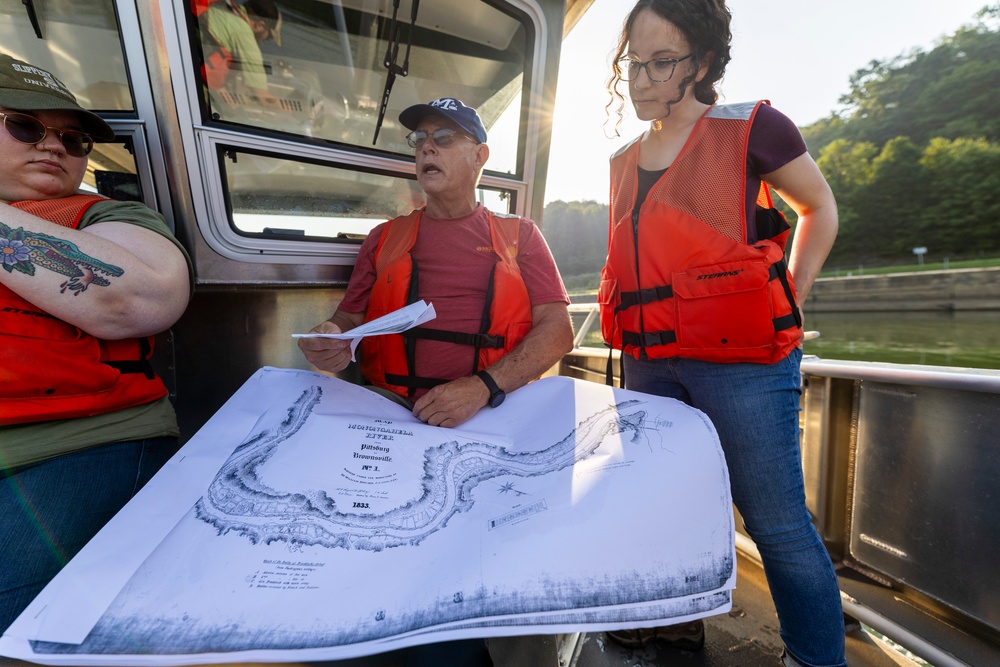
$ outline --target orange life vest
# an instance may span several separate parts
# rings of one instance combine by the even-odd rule
[[[476,351],[472,374],[493,364],[515,347],[530,329],[532,324],[530,299],[517,263],[519,217],[488,213],[493,248],[499,259],[494,268],[484,307],[481,331],[474,333],[455,332],[418,327],[403,333],[362,338],[361,370],[367,381],[406,397],[412,397],[417,388],[429,388],[448,380],[439,378],[418,377],[414,373],[416,340],[421,338],[473,346]],[[384,226],[375,254],[376,279],[372,288],[365,321],[373,320],[419,300],[417,275],[410,252],[416,240],[422,211],[414,211],[409,214],[392,220]]]
[[[232,53],[203,26],[200,28],[209,39],[203,41],[203,62],[200,69],[203,81],[213,90],[223,90],[232,66]],[[229,0],[192,0],[191,10],[197,18],[204,14],[212,5],[229,10],[242,19],[248,21],[246,12]]]
[[[167,395],[166,387],[153,371],[149,361],[153,345],[152,336],[110,341],[99,339],[43,311],[8,288],[0,284],[0,425],[8,425],[98,415],[151,402]],[[75,195],[57,200],[15,202],[10,205],[65,227],[77,228],[86,210],[95,203],[106,198],[92,195]]]
[[[712,106],[699,121],[676,159],[650,191],[639,209],[635,210],[640,143],[638,138],[612,157],[609,250],[599,292],[602,333],[606,344],[636,358],[684,357],[708,361],[774,363],[787,355],[800,340],[801,321],[784,255],[789,226],[773,207],[767,187],[763,182],[757,201],[759,217],[777,222],[770,233],[751,245],[747,244],[745,194],[748,134],[759,103]]]

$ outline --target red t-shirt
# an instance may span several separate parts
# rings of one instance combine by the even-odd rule
[[[437,318],[425,324],[429,328],[470,333],[479,332],[491,268],[499,260],[492,248],[487,210],[481,205],[469,215],[454,219],[437,219],[424,214],[420,219],[418,236],[411,253],[418,267],[418,297],[434,305]],[[546,241],[532,220],[521,218],[517,260],[532,306],[555,302],[570,303],[567,294]],[[417,340],[416,375],[452,380],[471,375],[475,352],[472,347],[425,340]],[[385,223],[372,230],[362,244],[345,296],[338,308],[350,313],[366,313],[372,284],[375,278],[374,254]],[[418,390],[417,397],[425,392]]]

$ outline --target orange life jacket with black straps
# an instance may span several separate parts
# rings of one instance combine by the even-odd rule
[[[201,67],[201,74],[204,82],[213,90],[219,90],[224,89],[229,73],[232,67],[232,53],[209,32],[206,28],[201,27],[208,39],[203,39],[203,63]],[[192,0],[192,11],[196,17],[200,17],[211,6],[216,6],[232,12],[244,20],[248,20],[245,11],[230,0]]]
[[[780,213],[773,209],[768,188],[763,182],[757,199],[758,241],[748,245],[745,195],[748,140],[753,117],[762,102],[712,106],[698,122],[677,158],[651,189],[641,207],[636,209],[639,138],[618,152],[611,160],[611,198],[608,260],[604,268],[599,293],[602,333],[606,344],[636,358],[682,357],[724,363],[741,362],[773,363],[785,357],[800,341],[801,321],[784,255],[789,226]]]
[[[449,380],[415,376],[415,349],[417,339],[427,339],[471,346],[475,349],[474,364],[469,374],[488,367],[513,349],[530,329],[532,324],[530,299],[517,263],[519,217],[488,213],[493,249],[499,259],[492,270],[479,333],[465,333],[417,327],[403,333],[362,338],[361,370],[367,381],[406,397],[412,397],[416,389],[433,387]],[[418,265],[410,252],[416,240],[422,211],[414,211],[409,214],[392,220],[384,226],[375,254],[376,279],[372,288],[365,321],[376,319],[418,300]]]
[[[97,338],[45,312],[0,284],[0,426],[98,415],[151,402],[167,395],[167,389],[153,371],[149,361],[153,346],[153,337],[134,338],[110,341]],[[56,200],[12,202],[12,206],[66,227],[77,228],[87,208],[106,198],[93,195],[76,195]]]

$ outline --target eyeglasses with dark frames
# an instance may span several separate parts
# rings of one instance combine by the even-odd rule
[[[413,131],[406,136],[407,143],[410,147],[418,150],[421,149],[428,139],[432,139],[435,145],[440,148],[447,148],[452,145],[460,138],[466,138],[475,141],[472,137],[451,128],[439,128],[431,133],[421,130],[417,130]]]
[[[622,80],[627,81],[635,81],[641,70],[645,69],[648,78],[655,83],[662,83],[670,80],[674,74],[677,64],[693,57],[693,53],[679,58],[656,58],[643,62],[627,57],[623,57],[618,61]]]
[[[18,142],[30,145],[37,145],[45,139],[50,129],[60,141],[68,155],[75,157],[86,157],[93,149],[94,141],[90,135],[76,130],[62,130],[44,125],[38,118],[22,113],[8,113],[0,112],[0,116],[3,120],[3,126],[11,137]]]

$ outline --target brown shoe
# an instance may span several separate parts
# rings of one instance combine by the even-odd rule
[[[630,647],[639,647],[651,641],[658,641],[682,650],[692,651],[700,651],[704,645],[704,624],[702,620],[697,620],[689,622],[658,627],[613,631],[604,633],[619,644]]]

